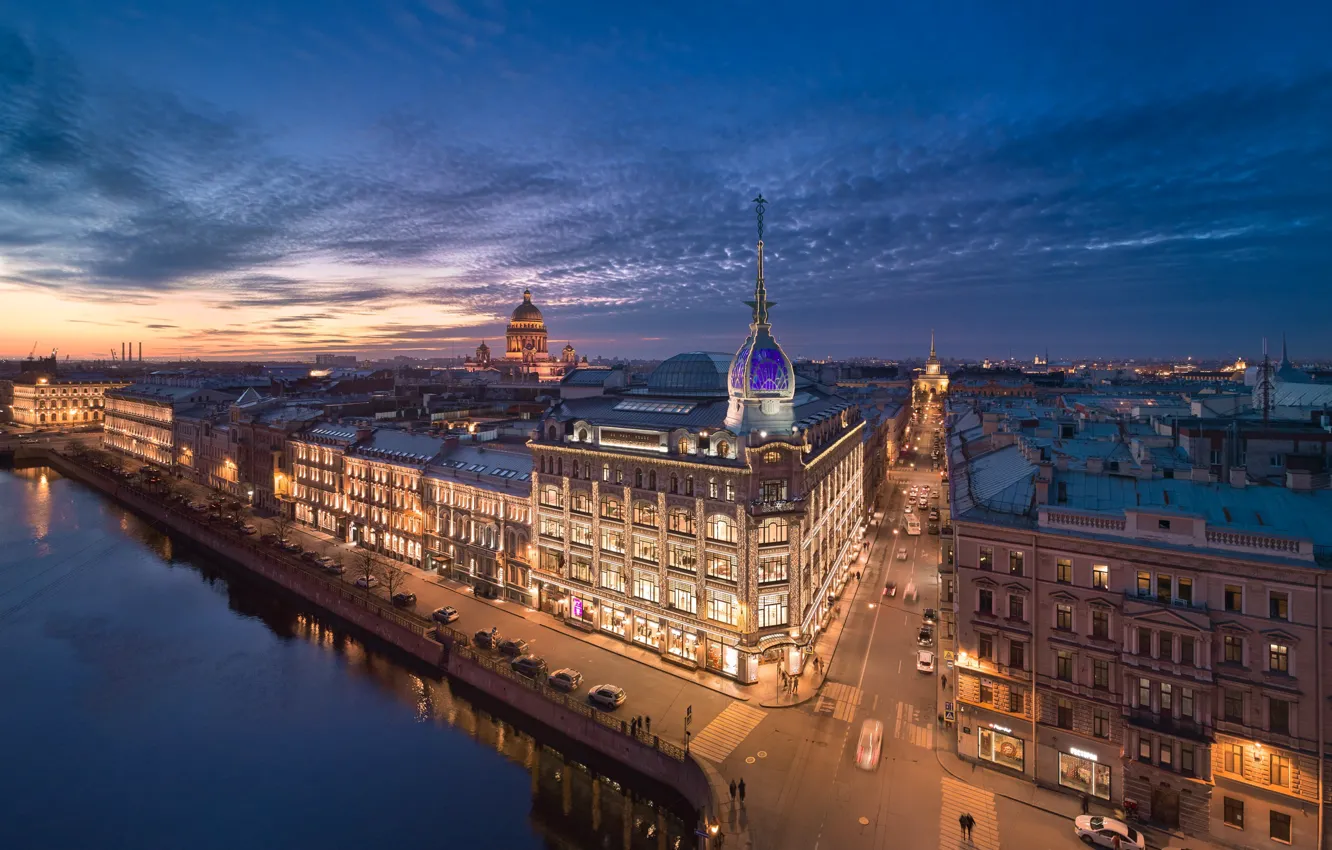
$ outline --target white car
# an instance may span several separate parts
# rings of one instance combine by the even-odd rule
[[[916,668],[919,672],[928,673],[933,673],[935,669],[935,655],[932,651],[924,650],[919,650],[916,655]]]
[[[907,504],[904,509],[904,514],[909,515],[914,513],[914,508],[911,504]]]
[[[1076,836],[1085,843],[1091,846],[1113,848],[1116,836],[1120,839],[1121,849],[1128,850],[1135,848],[1146,850],[1145,838],[1141,833],[1120,820],[1099,816],[1081,815],[1074,820],[1074,831]]]
[[[874,771],[880,763],[883,731],[883,725],[879,720],[868,719],[863,722],[858,742],[856,754],[856,766],[862,770]]]
[[[590,703],[605,710],[613,710],[623,704],[627,696],[624,690],[614,685],[596,685],[588,692],[588,699]]]
[[[908,560],[907,549],[904,547],[900,547],[897,552],[897,560],[902,561]]]
[[[371,575],[369,576],[361,576],[355,580],[355,586],[359,588],[366,589],[377,587],[379,582],[376,576]]]

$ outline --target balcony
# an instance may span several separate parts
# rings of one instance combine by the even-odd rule
[[[1206,603],[1197,601],[1162,597],[1150,591],[1125,590],[1124,595],[1125,599],[1140,602],[1157,604],[1161,606],[1206,613],[1209,609]]]
[[[760,498],[752,500],[750,504],[750,514],[755,515],[761,515],[796,512],[802,511],[804,507],[804,498],[764,500]]]
[[[1210,743],[1213,739],[1213,733],[1191,718],[1177,718],[1167,715],[1162,715],[1141,709],[1130,709],[1126,719],[1131,725],[1178,737],[1205,743]]]

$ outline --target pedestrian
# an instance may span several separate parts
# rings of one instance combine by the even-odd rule
[[[733,803],[736,799],[737,793],[737,785],[735,780],[731,780],[729,786],[730,796]]]
[[[942,688],[946,689],[948,685],[947,684],[947,675],[943,674],[941,677],[941,682]]]
[[[650,715],[645,718],[645,727],[647,734],[651,734],[651,726]]]
[[[1088,794],[1081,794],[1081,813],[1085,815],[1089,813],[1089,804],[1090,802]]]
[[[968,816],[965,812],[959,815],[959,823],[960,829],[964,838],[967,836],[968,822],[967,823]]]
[[[967,835],[969,842],[972,837],[972,832],[974,828],[975,824],[975,818],[968,812],[967,818],[968,818]]]
[[[738,785],[738,789],[739,799],[742,804],[745,802],[746,787],[743,778],[741,778]]]

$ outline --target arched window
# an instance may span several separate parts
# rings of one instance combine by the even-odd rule
[[[678,493],[678,476],[674,473],[672,473],[669,482],[669,491],[672,495]]]
[[[622,467],[617,465],[615,469],[615,483],[622,484],[624,480],[624,475]]]
[[[678,440],[677,447],[677,452],[682,455],[689,454],[689,442],[687,437],[682,437]]]
[[[634,504],[634,513],[633,520],[635,524],[653,527],[657,527],[658,517],[658,510],[655,504],[640,501]]]
[[[716,444],[716,454],[721,457],[730,457],[730,447],[728,441],[722,440]]]
[[[601,515],[603,518],[616,519],[623,519],[622,504],[618,499],[608,496],[604,496],[601,501]]]
[[[558,438],[558,428],[553,422],[549,427],[547,432],[548,440],[555,442]]]
[[[577,440],[583,442],[589,442],[590,438],[588,430],[581,428],[577,430]]]
[[[737,536],[737,527],[731,518],[721,515],[715,515],[708,520],[706,532],[709,539],[730,543],[736,542]]]
[[[725,482],[725,499],[728,501],[735,501],[735,491],[733,481],[728,478]]]
[[[542,490],[542,504],[551,507],[562,507],[563,502],[561,489],[554,485],[547,485]]]
[[[697,535],[695,515],[687,510],[677,508],[670,511],[668,518],[670,531],[690,535]]]
[[[655,491],[657,488],[656,470],[649,470],[648,475],[648,488]]]
[[[609,463],[604,463],[602,468],[603,476],[603,481],[608,483],[611,479],[611,468]]]
[[[788,524],[786,519],[778,517],[771,517],[762,521],[759,527],[759,544],[783,543],[788,541]]]
[[[556,474],[563,476],[564,472],[563,467],[563,461],[562,457],[556,459]]]
[[[635,468],[634,473],[634,487],[641,489],[644,482],[642,468]]]
[[[573,470],[572,477],[577,479],[580,475],[580,462],[577,460],[573,460]]]
[[[694,480],[692,475],[686,476],[685,483],[685,495],[690,496],[694,495]]]
[[[714,499],[719,498],[719,486],[716,478],[711,476],[708,480],[708,497]]]

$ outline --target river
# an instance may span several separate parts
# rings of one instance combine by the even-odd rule
[[[413,845],[452,848],[608,848],[672,850],[690,846],[689,812],[672,795],[594,759],[548,731],[523,732],[524,721],[474,693],[468,698],[390,648],[368,643],[274,588],[187,548],[95,493],[44,468],[0,472],[0,848],[357,848]]]

